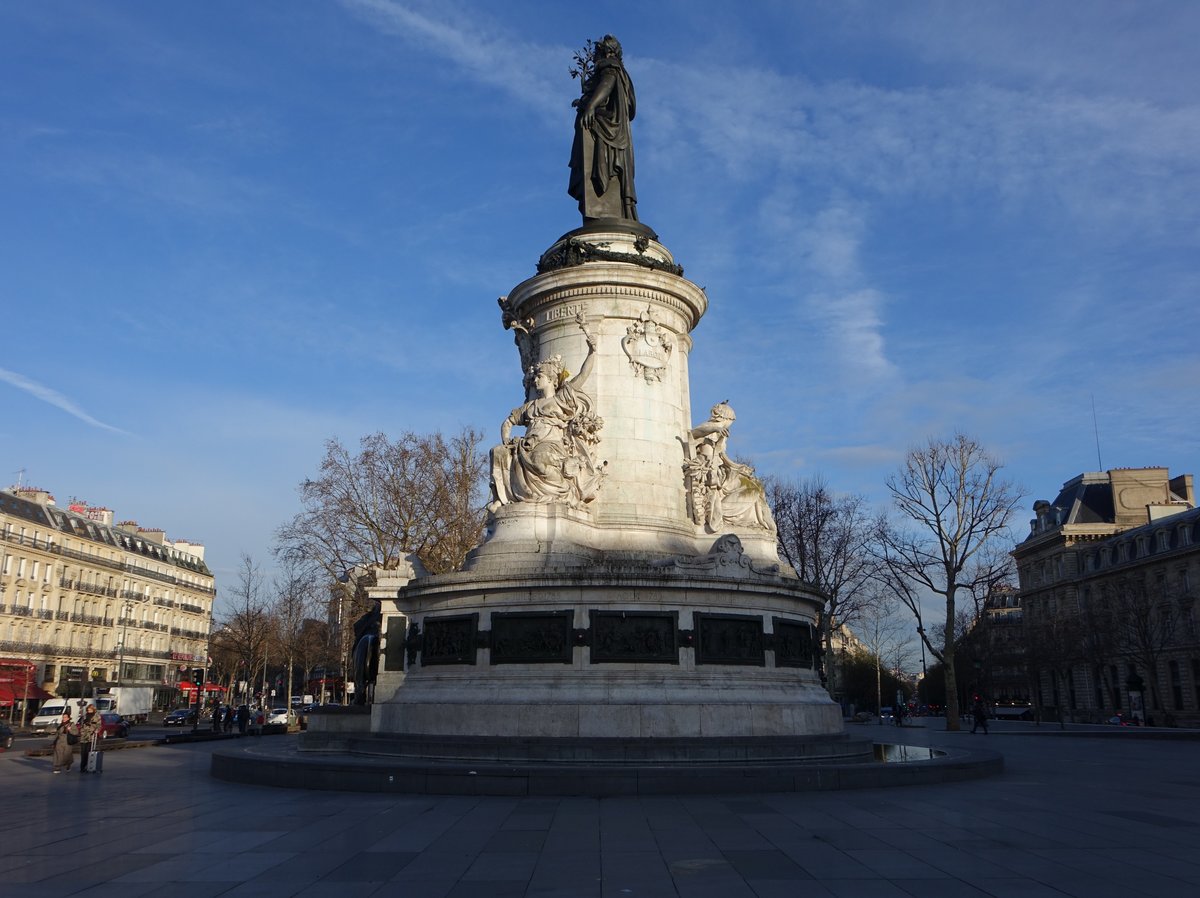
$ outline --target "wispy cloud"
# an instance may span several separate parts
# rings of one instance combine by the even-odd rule
[[[562,73],[567,58],[562,49],[529,43],[499,29],[485,29],[474,23],[481,19],[478,10],[473,13],[473,22],[457,21],[448,16],[444,7],[439,9],[440,19],[424,14],[407,5],[389,0],[341,0],[345,6],[381,31],[416,42],[430,51],[449,59],[478,80],[501,89],[506,93],[545,114],[559,118],[563,116],[561,89],[556,85],[552,72]]]
[[[261,183],[235,177],[223,172],[207,170],[201,165],[181,159],[155,154],[73,149],[43,156],[40,166],[47,175],[71,182],[82,184],[124,201],[132,199],[155,206],[197,214],[228,216],[244,215],[264,205],[265,189]]]
[[[94,427],[116,433],[129,435],[126,431],[101,421],[88,414],[69,398],[49,387],[31,380],[15,372],[0,367],[0,380],[5,382],[61,410]]]

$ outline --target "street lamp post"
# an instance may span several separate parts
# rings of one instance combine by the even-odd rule
[[[133,609],[133,605],[132,601],[126,600],[122,607],[122,627],[119,651],[119,660],[116,680],[118,686],[122,683],[123,665],[126,641],[128,621]]]
[[[22,703],[22,715],[21,726],[25,726],[28,721],[27,709],[28,707],[30,683],[32,672],[32,664],[26,667],[24,693]]]

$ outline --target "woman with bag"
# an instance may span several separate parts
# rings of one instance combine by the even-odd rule
[[[81,717],[78,728],[81,760],[80,773],[84,774],[89,772],[88,760],[91,753],[96,751],[96,743],[102,722],[94,704],[89,703],[86,708],[86,714]]]
[[[69,770],[73,762],[75,746],[79,741],[77,728],[72,724],[70,714],[64,713],[55,731],[55,735],[52,741],[53,755],[53,773],[57,774],[65,770]]]

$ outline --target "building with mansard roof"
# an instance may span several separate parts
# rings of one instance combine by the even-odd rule
[[[73,698],[115,685],[155,687],[156,706],[166,706],[173,698],[179,670],[207,660],[215,587],[214,579],[204,560],[204,546],[185,540],[169,540],[163,530],[139,527],[133,520],[114,524],[112,511],[74,501],[61,508],[50,493],[32,487],[0,491],[0,667],[31,669],[37,697],[50,693]],[[0,708],[25,702],[23,684],[0,683]]]
[[[1151,467],[1084,473],[1065,483],[1054,501],[1036,501],[1029,536],[1012,552],[1018,568],[1027,665],[1036,702],[1059,709],[1068,720],[1103,721],[1117,714],[1151,717],[1155,723],[1200,724],[1200,644],[1194,612],[1200,584],[1200,509],[1196,509],[1192,475],[1170,476],[1166,468]]]

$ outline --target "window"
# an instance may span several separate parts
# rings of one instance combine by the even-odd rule
[[[1175,710],[1183,710],[1183,705],[1182,683],[1180,676],[1180,671],[1178,661],[1172,660],[1168,665],[1172,695],[1173,706]]]
[[[1157,550],[1161,552],[1169,550],[1170,546],[1170,534],[1166,529],[1157,531],[1156,535],[1157,541]]]
[[[1100,558],[1100,563],[1102,567],[1107,567],[1111,565],[1112,561],[1112,551],[1111,547],[1106,547],[1101,549]]]

